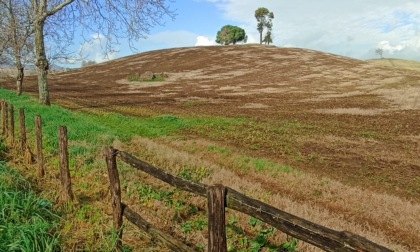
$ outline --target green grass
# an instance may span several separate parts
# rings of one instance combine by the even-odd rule
[[[67,126],[70,145],[69,151],[70,155],[88,155],[95,152],[98,148],[112,144],[115,139],[119,139],[123,142],[127,142],[135,136],[138,136],[151,138],[174,135],[187,128],[195,128],[199,131],[204,131],[210,128],[218,130],[220,135],[225,130],[231,129],[239,124],[243,123],[244,119],[212,118],[181,118],[171,115],[140,118],[105,112],[92,114],[73,112],[58,106],[43,106],[39,104],[32,98],[26,95],[18,96],[9,90],[0,89],[0,97],[10,103],[14,105],[15,116],[16,124],[18,124],[19,112],[19,108],[25,108],[26,124],[30,135],[34,136],[35,120],[35,115],[42,115],[43,144],[46,152],[56,154],[58,149],[58,128],[62,125]]]
[[[48,153],[47,158],[48,165],[51,170],[58,167],[58,132],[59,126],[64,125],[68,127],[70,167],[72,175],[76,182],[73,187],[78,193],[83,204],[63,211],[63,224],[60,231],[65,238],[61,246],[66,249],[74,246],[84,240],[83,251],[105,251],[112,246],[114,238],[104,221],[102,210],[88,202],[102,199],[98,191],[106,191],[102,178],[104,166],[102,159],[97,159],[100,148],[111,144],[117,139],[125,143],[137,136],[149,138],[155,138],[169,136],[182,136],[189,134],[208,136],[213,140],[223,140],[228,136],[235,139],[235,143],[250,145],[262,145],[269,135],[274,136],[280,140],[286,140],[292,134],[303,131],[310,132],[312,127],[294,122],[285,121],[275,125],[261,125],[242,118],[222,118],[218,117],[204,118],[183,118],[172,115],[136,117],[95,110],[84,112],[73,112],[58,106],[42,106],[30,96],[17,96],[11,91],[0,89],[0,98],[15,106],[15,113],[16,123],[18,129],[19,108],[25,109],[28,134],[30,145],[34,146],[35,115],[41,115],[42,119],[44,152]],[[164,207],[172,209],[167,217],[175,222],[175,226],[184,234],[192,232],[205,232],[206,227],[205,216],[202,210],[188,203],[189,196],[175,189],[169,191],[162,188],[156,188],[144,183],[135,183],[135,188],[128,193],[128,197],[134,197],[143,207],[152,208],[156,202],[162,202]],[[240,169],[256,172],[268,172],[272,174],[295,172],[292,168],[276,164],[268,160],[241,156],[236,160]],[[198,167],[182,166],[177,175],[187,180],[199,182],[211,175],[211,171],[206,167]],[[227,148],[210,145],[207,151],[230,157],[234,154]],[[79,234],[76,230],[76,226],[90,227]],[[96,242],[95,233],[100,233],[101,242]],[[125,169],[121,169],[121,176],[125,175]],[[251,243],[242,247],[250,249]],[[263,128],[262,136],[258,131]],[[259,249],[266,244],[259,244]],[[122,187],[126,185],[123,180]]]
[[[38,198],[23,177],[14,170],[7,167],[4,163],[0,163],[0,251],[60,251],[58,230],[59,220],[58,216],[51,211],[52,203]]]

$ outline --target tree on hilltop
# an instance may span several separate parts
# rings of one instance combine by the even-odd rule
[[[375,51],[376,54],[380,56],[381,59],[383,59],[383,49],[381,48],[377,48]]]
[[[50,53],[50,47],[46,45],[46,40],[57,42],[69,43],[73,41],[76,30],[82,33],[82,38],[86,38],[86,32],[89,36],[96,35],[104,37],[106,44],[104,48],[104,52],[113,52],[120,39],[128,39],[131,49],[133,40],[144,38],[151,28],[156,25],[162,25],[161,21],[164,16],[175,17],[175,13],[169,8],[168,2],[172,4],[173,0],[91,0],[87,1],[81,0],[7,0],[10,2],[19,2],[18,6],[25,7],[25,13],[31,14],[30,24],[34,33],[35,57],[38,77],[39,99],[40,103],[50,105],[49,91],[48,86],[48,78],[49,62],[47,58],[47,52]],[[61,46],[63,54],[67,46]]]
[[[273,27],[272,19],[274,19],[274,15],[272,11],[271,13],[267,8],[261,7],[255,11],[255,17],[258,23],[257,24],[257,29],[260,35],[260,44],[264,43],[263,42],[263,34],[264,28],[267,28],[267,33],[269,32],[268,38],[272,38],[271,35],[272,25]],[[272,40],[271,41],[270,43],[272,43]],[[267,39],[267,34],[266,37]]]
[[[216,42],[219,44],[227,45],[231,44],[235,44],[242,41],[246,43],[247,37],[246,33],[245,33],[244,29],[241,28],[236,26],[228,25],[224,25],[221,29],[217,34]]]

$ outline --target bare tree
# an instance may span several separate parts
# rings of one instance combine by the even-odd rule
[[[2,56],[7,47],[9,43],[9,37],[7,32],[6,31],[6,26],[7,24],[6,19],[4,13],[5,13],[5,9],[4,8],[0,8],[0,64],[2,64],[4,60],[4,59]]]
[[[80,25],[83,34],[90,33],[102,34],[106,39],[106,47],[103,49],[111,52],[120,39],[128,39],[132,47],[132,41],[140,38],[144,38],[149,31],[151,27],[162,24],[161,21],[164,16],[168,16],[174,19],[175,13],[169,9],[167,2],[173,2],[173,0],[93,0],[89,1],[77,0],[30,0],[33,17],[32,23],[35,35],[36,63],[38,74],[39,98],[41,104],[50,105],[48,86],[48,77],[49,63],[47,59],[45,40],[45,29],[49,21],[58,20],[66,21],[64,23],[74,29],[76,25]],[[65,33],[71,37],[72,33],[61,30]],[[57,31],[61,26],[53,28]]]
[[[33,50],[33,30],[30,24],[31,20],[31,17],[25,2],[20,0],[0,0],[0,7],[2,11],[1,15],[3,20],[2,25],[2,29],[7,39],[2,45],[3,49],[1,55],[4,61],[8,63],[13,63],[17,69],[17,75],[16,79],[17,91],[18,96],[22,94],[22,90],[24,75],[24,69],[23,62],[28,62],[28,56],[32,54]]]

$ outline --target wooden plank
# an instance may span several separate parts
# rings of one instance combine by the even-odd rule
[[[20,123],[20,134],[21,152],[22,156],[25,156],[25,154],[27,143],[26,129],[25,116],[25,112],[23,108],[21,108],[19,109]]]
[[[59,129],[59,149],[60,171],[61,193],[61,200],[64,202],[74,201],[74,196],[72,190],[71,175],[70,175],[68,155],[68,144],[67,127],[65,126],[60,126]]]
[[[177,240],[171,236],[167,234],[156,228],[145,220],[138,214],[123,203],[123,214],[129,221],[148,234],[152,237],[152,239],[157,241],[164,245],[173,251],[177,252],[180,251],[184,251],[191,252],[195,251],[194,249]]]
[[[209,186],[207,196],[208,194],[208,230],[209,234],[208,243],[208,252],[227,252],[226,232],[225,213],[225,202],[226,190],[224,186],[219,184],[220,185]]]
[[[110,181],[110,188],[112,200],[113,216],[113,226],[115,231],[118,232],[118,238],[115,249],[118,251],[123,251],[122,238],[122,225],[123,221],[122,216],[121,193],[121,189],[119,176],[116,159],[117,151],[112,147],[108,147],[104,149],[104,151],[107,165],[109,181]]]
[[[360,252],[364,251],[375,252],[391,252],[391,250],[368,240],[362,237],[346,232],[339,232],[311,222],[275,208],[274,207],[257,200],[248,197],[232,189],[227,187],[227,193],[226,197],[227,201],[227,207],[236,210],[254,217],[274,227],[283,232],[301,240],[312,244],[326,251],[337,252]]]
[[[140,160],[128,153],[119,150],[118,155],[120,156],[121,160],[129,164],[133,167],[141,171],[145,172],[166,183],[172,186],[176,187],[185,191],[190,192],[207,198],[207,191],[208,185],[188,181],[173,175],[167,172],[160,168],[155,167],[150,164]]]
[[[38,175],[40,178],[44,177],[45,173],[43,156],[42,143],[42,121],[41,116],[36,116],[36,137],[37,155],[38,171]]]

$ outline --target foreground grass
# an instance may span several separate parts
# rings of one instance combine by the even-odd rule
[[[0,163],[0,251],[60,251],[58,230],[60,219],[51,209],[53,203],[38,198],[25,179],[14,170],[7,167],[4,163]]]
[[[58,128],[62,125],[67,126],[69,134],[69,147],[71,175],[76,198],[76,202],[56,207],[63,220],[63,224],[60,228],[61,244],[64,250],[111,251],[116,238],[112,228],[112,221],[109,215],[109,205],[104,198],[108,196],[108,183],[103,161],[100,157],[100,150],[105,146],[117,143],[129,142],[135,137],[155,138],[160,137],[182,137],[182,132],[194,132],[201,134],[208,132],[215,132],[214,138],[218,138],[226,132],[231,132],[248,121],[240,118],[182,118],[169,115],[165,116],[132,117],[96,110],[89,113],[72,112],[57,106],[46,107],[40,105],[29,96],[17,96],[12,92],[0,89],[0,97],[14,105],[16,116],[20,107],[25,109],[27,126],[30,146],[34,146],[35,115],[42,115],[43,139],[47,174],[47,178],[40,181],[36,179],[35,169],[21,168],[26,174],[52,202],[59,203],[59,193],[50,188],[60,188],[57,181],[58,173]],[[124,178],[122,186],[127,189],[126,199],[133,204],[139,204],[147,208],[154,207],[157,203],[165,216],[172,224],[166,223],[178,234],[177,236],[199,251],[203,251],[206,243],[207,225],[205,206],[205,200],[198,201],[199,208],[188,202],[191,196],[172,188],[158,186],[147,180],[139,182],[130,168],[120,165],[121,173]],[[269,245],[268,241],[274,234],[275,230],[264,231],[267,227],[261,224],[248,226],[252,231],[239,231],[234,215],[230,215],[232,219],[229,233],[232,240],[241,239],[242,243],[231,243],[230,251],[246,251],[252,248],[256,251]],[[185,166],[171,172],[188,180],[201,181],[210,176],[211,172],[203,166]],[[244,156],[244,166],[254,165],[258,171],[278,170],[275,165],[262,159],[250,159]],[[151,244],[137,244],[133,242],[131,246],[125,246],[127,251],[140,248],[146,248]],[[208,152],[220,151],[217,146],[210,146]],[[196,239],[187,238],[196,232]],[[270,245],[274,250],[280,248],[275,245]]]

